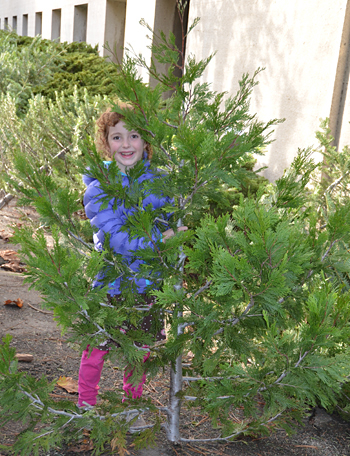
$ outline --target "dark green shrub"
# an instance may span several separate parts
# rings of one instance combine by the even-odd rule
[[[40,94],[51,100],[55,101],[57,92],[70,96],[76,93],[83,99],[85,89],[90,96],[99,95],[105,95],[112,96],[115,92],[115,82],[118,71],[116,66],[99,55],[97,48],[85,43],[59,43],[37,37],[33,38],[20,36],[13,32],[0,30],[0,93],[11,93],[16,99],[18,113],[25,113],[28,107],[28,101],[33,95]]]

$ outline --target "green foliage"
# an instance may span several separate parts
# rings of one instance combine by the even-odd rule
[[[1,168],[0,184],[2,189],[8,192],[13,191],[6,176],[12,175],[12,181],[16,173],[13,169],[13,162],[20,160],[20,156],[30,156],[31,168],[54,175],[61,185],[68,188],[83,188],[80,175],[77,169],[76,158],[81,154],[79,143],[89,136],[93,136],[95,120],[110,101],[105,95],[114,96],[113,79],[117,71],[116,67],[98,56],[97,49],[83,43],[57,43],[39,38],[21,37],[12,32],[0,31],[0,146]],[[17,175],[17,185],[25,186],[26,179]]]
[[[28,46],[19,47],[17,43],[17,35],[12,32],[6,32],[2,30],[0,32],[0,93],[11,95],[15,100],[16,108],[19,113],[25,112],[28,104],[28,100],[32,97],[34,88],[40,85],[46,84],[52,77],[53,73],[59,69],[62,63],[62,59],[59,50],[55,47],[54,43],[48,42],[44,53],[40,48],[40,43],[41,39],[38,37],[32,39]]]
[[[27,280],[42,293],[47,307],[53,310],[63,330],[69,331],[71,341],[95,347],[107,339],[116,342],[109,355],[135,367],[134,379],[143,373],[143,352],[133,342],[149,343],[151,354],[147,364],[151,375],[168,365],[179,368],[182,354],[190,351],[195,355],[189,371],[197,379],[171,399],[173,406],[179,397],[207,411],[224,441],[251,433],[268,433],[272,421],[290,432],[310,407],[318,404],[332,411],[348,387],[349,370],[350,300],[349,280],[350,202],[345,196],[348,188],[347,149],[339,157],[327,146],[327,161],[332,167],[332,183],[325,188],[320,173],[321,166],[313,162],[310,150],[300,151],[290,167],[275,185],[265,185],[249,193],[247,182],[251,175],[252,154],[261,153],[270,141],[271,129],[279,120],[263,123],[250,113],[250,98],[259,70],[252,77],[244,74],[235,96],[212,92],[209,85],[197,82],[213,56],[197,63],[192,56],[185,61],[174,45],[174,36],[161,33],[152,43],[153,55],[168,67],[167,73],[159,74],[153,61],[149,67],[142,56],[126,58],[115,78],[118,99],[132,103],[136,111],[122,111],[127,125],[139,130],[155,151],[152,168],[162,178],[139,184],[137,179],[143,171],[143,162],[128,171],[131,188],[123,188],[116,162],[105,168],[91,141],[80,142],[79,153],[71,155],[70,169],[87,173],[101,181],[105,196],[100,196],[103,207],[118,194],[134,210],[123,227],[131,236],[151,240],[150,233],[155,222],[162,223],[164,213],[143,208],[140,202],[150,192],[174,198],[174,205],[163,210],[172,213],[170,227],[188,224],[192,230],[179,232],[165,243],[158,241],[134,254],[135,258],[146,261],[135,276],[148,277],[161,287],[149,290],[149,294],[158,296],[152,312],[163,311],[170,329],[166,344],[159,346],[138,329],[125,334],[118,329],[126,319],[138,328],[147,306],[134,307],[134,274],[110,246],[107,234],[103,252],[96,252],[91,243],[92,229],[77,216],[80,192],[71,185],[64,186],[61,172],[52,159],[49,173],[41,173],[36,156],[17,149],[7,182],[35,206],[42,222],[41,230],[19,229],[16,234],[27,269]],[[49,405],[49,385],[43,386],[39,396],[38,384],[15,371],[8,372],[13,359],[6,339],[0,349],[0,405],[5,419],[13,419],[11,393],[18,404],[25,398],[25,412],[48,425],[48,434],[34,437],[32,422],[17,441],[15,451],[23,453],[79,437],[78,429],[90,422],[96,453],[102,452],[106,442],[121,451],[125,444],[128,416],[134,418],[140,409],[147,408],[158,414],[157,408],[144,399],[122,403],[120,393],[108,393],[98,408],[83,415],[73,410],[71,404]],[[125,278],[122,293],[125,301],[117,303],[106,299],[107,284],[121,275]],[[153,89],[141,80],[136,69],[139,64],[146,68],[158,84]],[[102,268],[105,275],[102,287],[94,287],[94,278]],[[44,237],[48,226],[53,237],[53,247],[49,249]],[[148,443],[153,434],[148,431],[141,435],[138,444]],[[239,423],[229,417],[238,407],[243,412]],[[169,439],[174,425],[172,408],[169,412]],[[25,413],[20,405],[16,405],[16,414]],[[326,142],[327,130],[319,137]],[[234,199],[226,195],[228,190],[235,195]],[[160,428],[155,418],[154,431]],[[171,90],[170,99],[162,97]],[[47,133],[56,127],[53,121]]]
[[[72,96],[56,95],[55,102],[38,95],[30,99],[27,112],[20,117],[17,113],[16,99],[10,95],[0,95],[0,146],[1,168],[0,185],[7,191],[11,191],[7,177],[12,175],[12,181],[16,180],[18,186],[26,186],[30,168],[32,174],[38,172],[53,175],[62,187],[82,189],[81,177],[75,161],[81,154],[79,143],[88,136],[94,134],[94,126],[95,120],[107,104],[107,98],[99,96],[91,96],[85,91],[84,96],[79,96],[76,89]],[[14,170],[14,162],[18,170]],[[26,164],[29,159],[28,170]]]
[[[65,48],[66,52],[62,66],[54,74],[52,79],[45,84],[37,87],[33,93],[40,93],[54,101],[56,92],[61,92],[68,96],[72,95],[75,87],[79,96],[83,97],[86,89],[91,96],[104,95],[110,97],[116,92],[115,84],[114,80],[118,70],[114,65],[98,55],[97,50],[93,53],[87,52],[83,49],[72,50],[69,44]]]
[[[26,113],[29,101],[34,95],[41,94],[55,103],[58,93],[69,97],[75,95],[80,99],[84,99],[87,91],[90,96],[112,96],[115,92],[115,79],[118,69],[104,58],[99,56],[97,49],[85,43],[60,43],[43,39],[39,36],[34,38],[18,36],[17,33],[0,30],[0,92],[12,96],[15,100],[17,112],[22,115]]]

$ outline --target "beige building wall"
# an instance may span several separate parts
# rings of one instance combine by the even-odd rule
[[[106,6],[105,29],[105,33],[103,42],[107,44],[103,51],[103,56],[109,56],[115,62],[121,62],[123,57],[124,47],[125,26],[126,14],[126,1],[107,0]]]
[[[149,0],[145,1],[135,0],[127,0],[125,32],[125,46],[127,49],[127,53],[132,56],[135,54],[142,54],[147,63],[150,63],[151,57],[151,50],[146,47],[151,45],[151,41],[146,37],[151,33],[139,23],[142,18],[149,26],[153,28],[156,3],[156,0]],[[149,78],[146,70],[142,68],[139,68],[139,73],[146,82],[148,82]]]
[[[38,18],[41,14],[41,36],[46,39],[51,39],[52,33],[52,28],[53,10],[60,10],[61,15],[60,32],[60,41],[72,42],[74,38],[74,18],[77,17],[77,11],[84,13],[84,7],[86,4],[86,27],[85,34],[81,26],[84,22],[84,18],[78,21],[79,27],[75,29],[78,38],[86,36],[86,41],[93,46],[98,45],[99,51],[102,55],[105,36],[106,4],[106,0],[53,0],[49,1],[45,0],[1,0],[0,5],[0,10],[1,28],[4,29],[4,18],[8,16],[8,23],[11,27],[13,16],[17,16],[17,33],[21,35],[23,30],[23,15],[28,15],[28,23],[27,36],[35,36],[38,31]]]
[[[251,107],[252,113],[257,113],[260,120],[266,121],[273,118],[286,118],[285,122],[276,128],[273,136],[275,140],[268,148],[266,155],[258,159],[258,167],[267,166],[265,176],[272,180],[276,179],[291,162],[298,149],[316,144],[315,133],[319,126],[319,119],[329,117],[331,108],[347,0],[339,0],[332,2],[325,0],[205,0],[190,0],[189,24],[196,17],[200,17],[200,22],[190,35],[187,44],[187,51],[196,55],[197,59],[207,57],[210,53],[218,51],[203,77],[203,81],[210,82],[215,91],[226,91],[230,94],[236,93],[241,75],[248,72],[251,76],[258,67],[267,68],[258,77],[259,85],[254,89]],[[341,143],[350,143],[349,128],[343,128]],[[344,114],[344,124],[350,121],[350,113],[347,107]]]
[[[60,42],[85,41],[93,46],[97,45],[101,55],[106,56],[112,55],[104,46],[107,41],[114,54],[111,58],[116,61],[123,59],[124,45],[134,50],[136,54],[141,53],[150,64],[151,52],[148,47],[152,42],[146,38],[151,33],[139,24],[142,18],[153,28],[155,24],[156,14],[160,9],[163,19],[159,20],[159,25],[167,29],[169,23],[165,9],[172,5],[169,17],[173,18],[176,0],[66,0],[0,0],[0,14],[1,28],[5,29],[5,17],[10,29],[15,16],[17,23],[17,34],[23,34],[23,16],[27,16],[26,35],[33,36],[39,34],[46,39],[51,39],[54,31],[58,28],[57,23],[53,24],[53,20],[60,18]],[[149,80],[146,70],[139,70],[145,81]]]

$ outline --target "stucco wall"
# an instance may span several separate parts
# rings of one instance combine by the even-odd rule
[[[52,10],[61,9],[61,42],[66,41],[73,42],[74,6],[87,4],[87,33],[86,38],[87,42],[93,46],[98,45],[102,54],[102,46],[104,42],[104,35],[106,11],[106,2],[99,0],[53,0],[49,1],[45,0],[1,0],[0,6],[1,28],[4,29],[4,18],[8,16],[9,25],[12,26],[12,17],[17,15],[17,33],[22,34],[23,15],[28,13],[28,36],[35,36],[35,13],[42,12],[42,37],[46,39],[51,39]]]
[[[156,11],[160,10],[161,26],[172,28],[176,0],[63,0],[0,0],[0,12],[1,28],[4,29],[4,17],[8,18],[8,25],[11,29],[13,17],[17,16],[17,33],[22,34],[23,28],[23,15],[28,15],[27,36],[34,36],[40,32],[36,24],[36,16],[38,12],[42,16],[41,36],[46,39],[52,39],[52,11],[59,9],[61,14],[60,35],[60,41],[72,42],[74,39],[81,42],[86,36],[86,42],[93,46],[97,45],[101,55],[110,55],[103,46],[107,40],[113,50],[115,44],[119,61],[123,56],[123,47],[127,46],[137,54],[141,53],[149,64],[152,52],[147,48],[153,43],[146,37],[151,33],[139,23],[142,18],[153,28],[155,23]],[[146,70],[140,68],[140,73],[146,82],[150,81]],[[166,19],[165,9],[171,6],[170,18]],[[87,14],[84,18],[83,8],[79,8],[80,5],[87,5]],[[74,27],[74,19],[76,15],[76,19]]]
[[[196,17],[201,17],[200,23],[190,35],[187,44],[187,51],[195,54],[198,59],[203,58],[216,51],[216,55],[203,77],[204,81],[212,83],[212,88],[217,91],[226,91],[232,94],[236,92],[241,75],[247,72],[252,75],[258,67],[266,67],[265,71],[258,76],[259,84],[255,89],[252,98],[251,111],[258,113],[258,118],[265,121],[274,118],[286,118],[285,122],[276,128],[274,135],[276,141],[268,147],[268,152],[263,158],[259,158],[258,166],[269,166],[264,175],[273,180],[281,175],[284,168],[290,164],[298,149],[315,144],[314,134],[318,127],[320,118],[329,117],[333,92],[346,4],[346,0],[338,0],[334,3],[326,0],[233,0],[190,0],[189,24]],[[342,141],[350,141],[350,137],[343,136]]]
[[[125,29],[126,7],[126,2],[107,0],[106,7],[106,18],[105,25],[106,23],[104,41],[107,47],[103,51],[103,55],[111,57],[114,62],[121,61],[123,57],[123,53]],[[110,53],[108,49],[111,49],[112,53]]]
[[[152,42],[146,37],[151,33],[139,23],[141,19],[144,19],[146,23],[153,27],[154,23],[156,0],[149,0],[145,1],[135,0],[127,0],[125,32],[125,45],[130,51],[130,55],[136,54],[137,55],[141,53],[147,62],[150,63],[151,55],[151,50],[147,48]],[[139,72],[143,79],[148,82],[149,78],[146,70],[142,68],[139,68]]]

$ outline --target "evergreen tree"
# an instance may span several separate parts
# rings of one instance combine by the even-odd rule
[[[153,60],[149,67],[142,56],[126,57],[115,80],[119,100],[131,102],[136,111],[124,111],[126,125],[140,131],[155,151],[152,166],[163,178],[137,186],[137,178],[143,170],[143,162],[128,171],[129,179],[134,182],[129,191],[122,187],[116,162],[105,168],[91,140],[81,145],[82,154],[76,157],[76,167],[104,182],[105,203],[117,194],[135,209],[124,226],[131,236],[149,238],[154,222],[161,223],[163,213],[141,209],[140,200],[149,191],[174,198],[174,205],[163,209],[172,213],[171,228],[187,224],[192,230],[179,233],[164,244],[156,241],[152,247],[138,250],[134,255],[146,261],[138,274],[160,284],[160,290],[148,292],[157,295],[156,310],[163,311],[170,329],[166,344],[154,344],[151,338],[138,330],[124,334],[116,329],[127,319],[137,328],[147,310],[145,306],[133,307],[133,283],[123,288],[124,304],[116,307],[106,299],[106,287],[93,288],[93,278],[103,268],[106,283],[122,273],[126,278],[131,274],[120,258],[111,251],[107,238],[102,253],[94,250],[91,243],[92,232],[89,222],[79,217],[81,192],[62,184],[49,173],[38,172],[37,164],[19,150],[14,159],[14,170],[7,183],[23,194],[22,203],[35,205],[44,227],[40,230],[19,229],[17,235],[28,270],[26,279],[42,293],[46,307],[53,310],[57,321],[83,349],[89,344],[93,348],[110,338],[121,346],[110,351],[111,358],[123,355],[123,363],[135,365],[134,381],[143,373],[143,353],[134,346],[137,341],[151,345],[149,368],[151,375],[170,363],[170,401],[165,410],[169,419],[164,424],[171,442],[187,441],[180,435],[180,408],[183,401],[199,406],[211,416],[213,424],[221,429],[216,440],[230,440],[241,434],[269,432],[272,421],[289,430],[312,405],[319,404],[328,409],[335,407],[349,373],[349,305],[348,260],[350,214],[348,201],[340,194],[339,185],[348,186],[347,174],[335,177],[334,185],[321,192],[322,185],[317,182],[318,165],[311,160],[311,150],[300,151],[292,165],[274,185],[264,186],[255,197],[242,198],[228,213],[217,218],[208,212],[211,201],[225,202],[228,187],[240,188],[248,173],[244,165],[254,153],[262,153],[278,120],[262,123],[249,112],[249,101],[259,70],[251,77],[244,74],[235,97],[211,91],[209,84],[197,82],[213,56],[199,62],[189,56],[185,62],[184,49],[176,49],[174,36],[160,33],[152,43],[153,56],[168,67],[167,73],[158,73]],[[17,371],[8,336],[0,348],[0,415],[6,419],[26,419],[29,427],[19,437],[14,447],[15,453],[28,454],[79,437],[82,427],[90,425],[96,453],[102,452],[106,441],[121,452],[130,422],[145,408],[154,413],[154,426],[142,431],[136,439],[137,445],[150,443],[161,426],[157,407],[145,399],[123,402],[120,392],[109,392],[94,410],[82,413],[70,402],[54,402],[48,394],[52,388],[44,379],[37,381]],[[153,89],[143,82],[136,71],[139,65],[145,67],[158,83]],[[245,415],[240,423],[233,421],[228,413],[242,407]],[[182,355],[193,352],[192,366],[182,369]],[[48,248],[44,234],[50,228],[54,241],[53,249]],[[47,424],[47,430],[34,431],[35,424],[41,420]],[[178,1],[179,16],[182,22],[186,2]],[[170,90],[173,94],[165,100],[162,95]],[[308,188],[313,178],[315,194]]]

